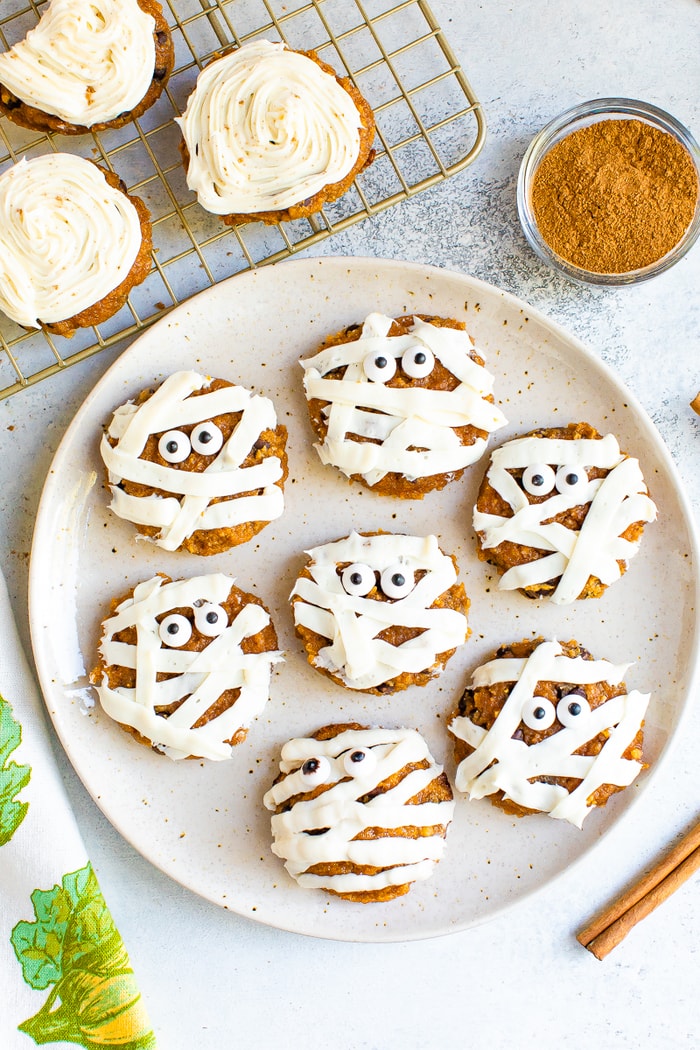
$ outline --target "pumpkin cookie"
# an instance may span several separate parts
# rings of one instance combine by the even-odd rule
[[[484,454],[489,435],[507,422],[493,401],[493,382],[462,321],[423,315],[402,316],[395,319],[374,312],[362,322],[325,339],[316,355],[301,362],[311,423],[318,442],[315,446],[323,463],[337,467],[348,477],[381,494],[418,499],[456,479]]]
[[[367,728],[353,723],[323,727],[309,738],[293,739],[282,747],[279,778],[264,797],[264,805],[272,811],[273,853],[284,860],[286,869],[302,888],[317,888],[355,903],[385,902],[407,893],[412,883],[430,877],[443,852],[445,836],[453,815],[454,802],[448,779],[429,753],[426,743],[416,730]]]
[[[479,557],[495,566],[502,575],[498,586],[504,590],[519,589],[526,597],[551,599],[555,604],[568,604],[579,598],[600,597],[608,585],[619,579],[638,550],[645,523],[655,520],[657,510],[649,495],[637,460],[620,451],[616,438],[610,434],[603,437],[588,423],[574,423],[562,428],[538,429],[495,450],[479,492],[473,518],[479,545]]]
[[[218,760],[231,758],[232,747],[244,740],[250,723],[259,715],[268,700],[271,666],[282,658],[268,610],[256,596],[238,589],[231,578],[219,573],[175,582],[160,574],[136,586],[129,595],[112,603],[111,615],[104,621],[100,650],[101,662],[91,675],[104,711],[140,742],[173,759],[196,757]]]
[[[306,649],[308,661],[315,669],[343,687],[379,695],[396,692],[412,685],[424,685],[438,674],[469,633],[467,618],[469,603],[462,583],[458,582],[455,560],[441,551],[435,536],[418,537],[385,533],[352,535],[308,551],[309,558],[292,591],[292,604],[296,630]]]
[[[622,680],[629,666],[596,659],[576,641],[561,643],[538,638],[500,647],[490,660],[476,669],[448,729],[455,738],[456,788],[475,800],[485,797],[508,813],[520,816],[540,811],[580,826],[592,807],[604,806],[611,795],[629,785],[642,769],[643,721],[650,695],[628,690]]]
[[[140,533],[167,551],[183,550],[202,555],[216,554],[248,541],[284,511],[283,486],[287,476],[286,427],[278,425],[272,401],[221,379],[210,379],[193,372],[182,371],[169,376],[157,390],[147,390],[117,409],[100,443],[112,496],[111,509],[120,517],[133,522]]]
[[[71,337],[78,328],[99,325],[121,309],[131,289],[145,279],[151,268],[152,231],[149,213],[140,198],[129,195],[119,176],[77,156],[63,153],[53,153],[18,162],[0,176],[0,310],[24,328],[43,328],[54,334]]]
[[[162,93],[174,65],[174,50],[170,29],[157,0],[51,0],[36,26],[27,33],[26,37],[0,56],[0,112],[17,124],[30,129],[66,135],[74,135],[120,127],[149,109]]]
[[[182,118],[176,119],[183,133],[182,154],[189,188],[196,192],[199,204],[231,226],[258,220],[270,224],[307,217],[344,194],[357,176],[373,159],[374,118],[371,108],[349,79],[336,77],[335,71],[313,52],[294,51],[279,43],[257,39],[216,57],[199,75]]]

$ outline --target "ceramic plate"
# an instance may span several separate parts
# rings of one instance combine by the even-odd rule
[[[443,934],[479,923],[551,882],[611,830],[651,780],[681,719],[697,660],[697,556],[690,515],[668,452],[646,415],[611,372],[576,340],[510,294],[462,275],[400,262],[365,259],[326,258],[290,261],[231,278],[178,307],[133,343],[99,382],[74,419],[55,457],[43,494],[31,553],[30,610],[35,657],[51,719],[75,769],[106,816],[136,849],[175,880],[219,905],[273,926],[323,937],[364,941],[405,940]],[[652,693],[646,724],[646,754],[651,767],[627,790],[587,817],[582,830],[543,816],[510,818],[486,802],[459,798],[444,857],[431,878],[389,904],[358,905],[296,887],[270,849],[269,816],[260,799],[275,775],[281,743],[335,721],[418,727],[450,775],[454,772],[445,725],[472,668],[500,643],[537,635],[578,640],[595,655],[630,664],[627,686]],[[395,316],[416,311],[464,319],[496,380],[496,397],[509,421],[491,445],[534,427],[586,420],[602,432],[614,432],[623,449],[637,456],[660,511],[628,573],[602,597],[561,609],[498,590],[492,571],[476,558],[470,515],[483,467],[478,465],[453,485],[420,501],[395,501],[369,492],[322,465],[312,447],[298,360],[312,353],[321,339],[376,310]],[[86,676],[96,663],[99,627],[112,599],[160,570],[175,578],[214,570],[234,575],[239,585],[260,595],[271,610],[286,660],[274,673],[271,702],[227,763],[173,762],[134,742],[99,710]],[[134,530],[109,512],[98,449],[101,431],[115,407],[183,367],[238,382],[272,398],[289,432],[290,471],[284,515],[247,545],[213,558],[167,553],[134,538]],[[418,534],[437,533],[441,547],[456,556],[471,602],[471,637],[435,683],[384,699],[343,690],[310,669],[294,635],[287,599],[307,548],[349,533],[377,529]]]

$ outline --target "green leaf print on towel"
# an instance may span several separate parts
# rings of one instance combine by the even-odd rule
[[[27,784],[31,775],[31,767],[27,765],[19,765],[13,761],[8,761],[11,754],[20,744],[22,735],[21,726],[14,717],[11,705],[0,695],[0,846],[6,845],[25,817],[29,803],[16,801],[16,796]]]
[[[131,1050],[151,1050],[157,1045],[123,943],[102,894],[96,877],[89,862],[86,867],[63,877],[61,885],[48,890],[36,889],[31,896],[36,922],[20,921],[12,930],[11,941],[26,983],[40,991],[52,986],[50,994],[37,1014],[18,1026],[38,1044],[64,1041],[77,1043],[89,1050],[108,1046]]]

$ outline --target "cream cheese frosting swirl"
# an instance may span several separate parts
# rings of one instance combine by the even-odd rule
[[[97,303],[119,286],[129,273],[140,249],[142,234],[138,213],[126,194],[110,186],[101,170],[90,161],[71,155],[58,153],[22,160],[0,176],[0,309],[19,324],[29,328],[64,320]]]
[[[359,155],[361,116],[353,100],[336,79],[306,55],[286,49],[283,44],[258,39],[211,63],[200,74],[183,116],[178,119],[189,154],[188,186],[197,193],[199,204],[209,212],[220,215],[284,209],[308,199],[328,185],[338,183],[350,173]]]
[[[147,93],[155,68],[154,19],[140,8],[137,0],[52,0],[37,26],[30,30],[24,39],[0,56],[0,82],[25,103],[75,125],[88,127],[111,120],[135,108]]]

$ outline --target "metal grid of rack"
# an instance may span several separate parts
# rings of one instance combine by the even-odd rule
[[[70,340],[40,331],[27,332],[0,314],[0,398],[9,396],[123,340],[137,335],[179,302],[225,278],[248,269],[281,260],[438,183],[473,162],[484,142],[485,124],[480,105],[427,2],[417,0],[161,0],[175,42],[175,67],[161,99],[142,117],[121,129],[71,138],[39,135],[0,119],[0,173],[18,160],[56,150],[86,155],[118,173],[132,194],[140,196],[151,211],[154,243],[153,265],[147,281],[132,290],[127,305],[106,323],[80,331]],[[220,49],[261,36],[286,42],[292,49],[314,50],[341,75],[350,77],[372,106],[377,121],[376,158],[345,195],[311,218],[272,226],[255,223],[230,229],[203,210],[187,187],[179,150],[180,132],[173,118],[182,113],[199,71]],[[0,10],[0,49],[4,50],[23,37],[38,20],[47,0],[3,0]]]

